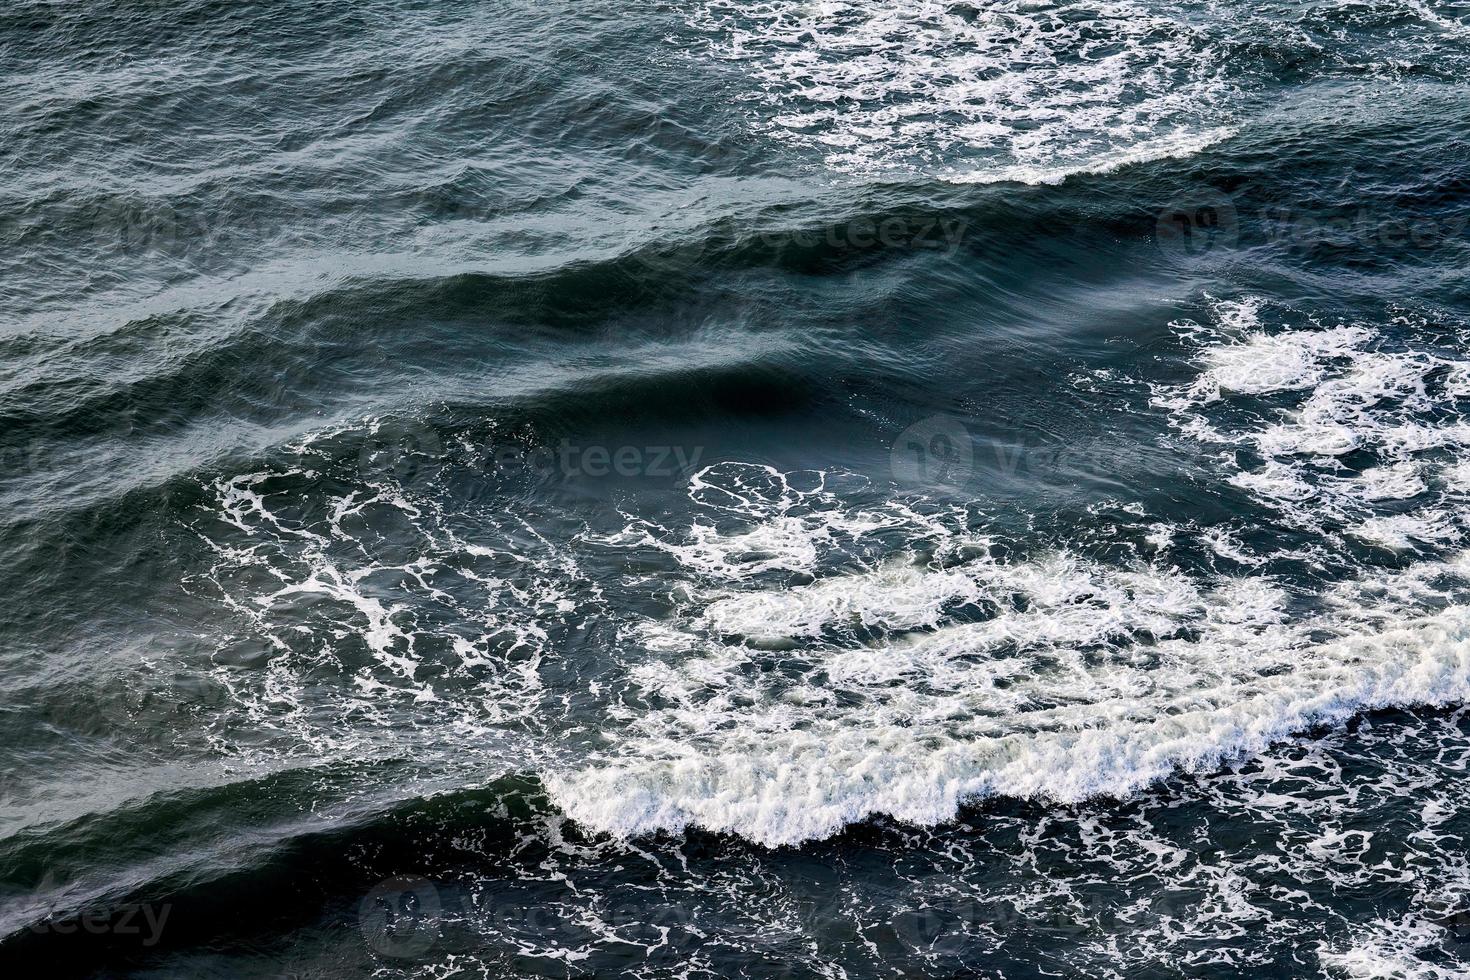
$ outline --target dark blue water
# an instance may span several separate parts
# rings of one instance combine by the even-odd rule
[[[0,17],[0,967],[9,975],[181,978],[512,977],[1470,977],[1470,819],[1463,806],[1470,748],[1470,160],[1470,6],[1424,0],[1304,3],[699,0],[671,3],[11,0]]]

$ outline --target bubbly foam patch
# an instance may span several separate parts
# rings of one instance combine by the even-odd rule
[[[906,497],[849,473],[793,472],[733,461],[709,465],[687,481],[687,506],[634,508],[595,528],[538,497],[453,497],[454,465],[423,471],[414,452],[388,466],[357,446],[379,423],[318,434],[299,447],[300,465],[218,480],[213,513],[199,528],[219,557],[199,586],[218,591],[242,622],[241,634],[220,648],[220,675],[240,713],[225,738],[287,752],[398,753],[468,768],[506,753],[540,774],[558,806],[585,826],[625,837],[698,825],[777,845],[822,837],[876,814],[925,825],[951,820],[965,801],[996,794],[1066,801],[1132,793],[1180,771],[1206,771],[1300,731],[1383,706],[1459,703],[1470,684],[1470,556],[1465,547],[1464,398],[1470,364],[1444,343],[1444,328],[1397,314],[1393,323],[1323,323],[1285,307],[1248,299],[1214,303],[1203,323],[1179,322],[1175,381],[1134,380],[1137,410],[1151,413],[1156,439],[1193,462],[1211,493],[1250,518],[1214,524],[1170,523],[1139,500],[1104,501],[1046,534],[1003,530],[980,501],[955,504]]]
[[[1450,490],[1464,423],[1442,380],[1466,369],[1451,353],[1404,343],[1369,324],[1324,324],[1250,300],[1216,305],[1213,323],[1178,325],[1195,377],[1183,384],[1150,386],[1160,418],[1206,455],[1227,454],[1222,483],[1247,493],[1282,523],[1275,537],[1225,527],[1159,528],[1139,505],[1116,508],[1149,533],[1131,560],[1089,558],[1070,546],[1029,554],[999,547],[961,510],[921,510],[891,500],[863,510],[812,478],[804,489],[770,468],[725,464],[700,473],[690,495],[709,515],[686,529],[631,523],[623,538],[673,554],[698,584],[630,677],[629,709],[610,712],[604,747],[589,763],[548,773],[547,786],[566,813],[589,826],[626,836],[698,825],[778,846],[826,836],[877,813],[922,825],[951,820],[965,801],[995,794],[1074,802],[1098,795],[1128,795],[1180,771],[1204,771],[1305,729],[1379,707],[1454,704],[1470,695],[1470,554],[1457,550],[1464,533],[1463,494]],[[1170,561],[1185,535],[1225,561],[1212,572]],[[1358,572],[1305,579],[1291,567],[1330,561],[1354,563]],[[1405,569],[1361,564],[1374,548],[1416,559]],[[784,546],[750,552],[762,527]],[[779,569],[798,570],[811,580],[770,578]],[[1295,531],[1309,533],[1312,545],[1285,545]],[[1296,326],[1266,328],[1265,317]],[[647,632],[626,633],[635,647]]]
[[[1127,795],[1182,768],[1206,768],[1317,723],[1340,720],[1369,706],[1459,702],[1470,692],[1470,617],[1461,610],[1404,620],[1391,631],[1353,636],[1339,618],[1284,624],[1283,596],[1267,583],[1220,582],[1207,589],[1171,576],[1045,567],[1018,573],[986,567],[969,572],[1000,604],[1028,606],[987,621],[914,634],[873,648],[838,646],[790,655],[788,678],[750,669],[763,659],[754,649],[719,645],[644,675],[644,697],[669,703],[631,718],[618,750],[598,766],[547,780],[558,802],[577,820],[624,835],[696,825],[779,845],[828,835],[877,812],[922,825],[951,819],[966,799],[995,794],[1074,801],[1100,794]],[[934,600],[941,603],[951,583],[938,580]],[[1346,634],[1327,642],[1317,638],[1328,629]]]
[[[964,182],[1010,180],[1049,184],[1077,171],[1104,171],[1146,160],[1187,155],[1230,135],[1220,124],[1232,89],[1222,52],[1187,17],[1132,3],[958,3],[941,0],[902,2],[710,0],[695,15],[695,24],[711,33],[715,54],[744,67],[758,86],[768,129],[777,138],[821,153],[829,167],[852,173],[918,171]]]
[[[322,754],[338,762],[361,758],[411,758],[428,766],[479,767],[485,780],[504,773],[507,743],[522,760],[534,758],[536,741],[527,737],[567,712],[566,703],[547,690],[541,673],[566,633],[585,630],[588,617],[600,616],[600,586],[580,570],[574,557],[538,531],[525,511],[511,512],[471,499],[457,499],[447,508],[435,463],[449,473],[456,446],[421,445],[413,438],[374,439],[399,427],[379,418],[314,433],[290,449],[300,464],[218,479],[210,488],[216,507],[195,528],[217,557],[213,566],[187,583],[190,588],[219,596],[236,617],[236,631],[218,644],[215,677],[231,694],[231,706],[218,717],[218,742],[232,756],[252,760]],[[407,434],[421,437],[429,430],[413,425]]]
[[[1320,955],[1321,964],[1333,974],[1355,980],[1464,980],[1470,973],[1463,965],[1429,962],[1424,959],[1425,952],[1439,950],[1445,943],[1445,930],[1436,924],[1422,920],[1413,919],[1406,921],[1376,921],[1358,930],[1359,936],[1351,946],[1343,950],[1324,949]]]
[[[874,955],[903,976],[965,977],[984,969],[1025,974],[1043,959],[1058,976],[1094,976],[1100,964],[1126,964],[1131,972],[1186,975],[1458,978],[1465,974],[1464,940],[1470,923],[1470,867],[1463,843],[1470,820],[1460,802],[1469,718],[1463,710],[1360,719],[1352,728],[1283,743],[1253,760],[1115,804],[992,808],[979,817],[936,830],[881,824],[837,844],[772,855],[731,840],[626,840],[603,835],[573,836],[561,815],[533,814],[515,821],[516,837],[468,834],[456,839],[457,868],[468,851],[492,872],[472,874],[467,914],[446,935],[460,934],[455,969],[505,973],[509,957],[543,959],[551,970],[571,961],[590,972],[642,971],[673,961],[699,972],[716,922],[721,948],[759,966],[749,972],[840,976],[857,954]],[[543,915],[484,915],[479,909],[554,909]]]
[[[1445,494],[1456,487],[1462,465],[1455,452],[1470,444],[1459,381],[1468,366],[1455,352],[1390,343],[1387,332],[1362,324],[1326,325],[1304,318],[1299,329],[1270,331],[1261,322],[1268,307],[1259,299],[1216,303],[1214,325],[1178,324],[1180,333],[1195,349],[1199,374],[1193,382],[1178,386],[1153,385],[1152,404],[1167,411],[1172,425],[1202,443],[1229,448],[1237,468],[1226,478],[1301,530],[1323,531],[1334,544],[1346,533],[1393,548],[1412,547],[1412,541],[1450,542],[1459,539],[1459,499]],[[1414,335],[1413,320],[1399,315],[1391,332]],[[1351,454],[1367,463],[1344,462]]]

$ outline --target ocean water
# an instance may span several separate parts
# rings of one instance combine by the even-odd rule
[[[789,977],[1470,978],[1470,42],[1470,5],[1424,0],[1057,0],[465,0],[8,0],[0,25],[0,968],[6,975],[151,978]]]

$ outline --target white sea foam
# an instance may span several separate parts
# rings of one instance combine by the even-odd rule
[[[1308,644],[1304,626],[1282,623],[1281,595],[1265,583],[1223,583],[1206,592],[1179,576],[1048,566],[1014,569],[986,565],[976,580],[1000,579],[1031,605],[986,622],[952,626],[874,651],[858,651],[867,666],[852,669],[853,650],[814,656],[803,683],[827,686],[795,707],[778,684],[745,680],[738,648],[726,647],[718,670],[671,688],[663,672],[660,691],[679,700],[678,708],[640,715],[615,752],[591,768],[548,776],[548,788],[569,816],[621,835],[694,825],[739,833],[767,844],[793,843],[834,833],[844,825],[879,812],[924,825],[952,818],[962,801],[991,793],[1072,801],[1099,794],[1128,794],[1179,769],[1207,767],[1318,723],[1334,722],[1371,706],[1450,703],[1470,695],[1470,614],[1460,609],[1404,620],[1390,630]],[[1153,648],[1108,651],[1107,641],[1146,634],[1163,637]],[[910,684],[884,686],[900,676]]]
[[[1218,122],[1233,91],[1226,60],[1189,16],[1124,2],[1039,5],[1018,0],[969,5],[932,0],[861,2],[854,0],[706,0],[692,20],[712,36],[714,53],[745,68],[760,91],[767,130],[776,138],[820,152],[830,168],[858,174],[916,170],[958,182],[1016,181],[1051,184],[1080,171],[1104,172],[1137,162],[1189,155],[1230,135]]]
[[[943,174],[944,180],[956,184],[980,184],[1019,183],[1033,185],[1050,185],[1061,184],[1071,177],[1089,174],[1107,174],[1132,166],[1164,160],[1187,158],[1236,136],[1237,130],[1231,127],[1216,127],[1196,132],[1183,132],[1156,139],[1145,140],[1134,146],[1101,152],[1086,160],[1044,164],[1018,164]]]
[[[1440,415],[1428,388],[1430,376],[1443,373],[1450,398],[1467,363],[1439,352],[1388,349],[1379,330],[1359,324],[1326,327],[1312,322],[1307,329],[1268,332],[1261,325],[1262,302],[1216,303],[1216,325],[1180,324],[1180,334],[1200,341],[1200,374],[1191,384],[1154,388],[1154,404],[1169,411],[1175,426],[1193,438],[1251,449],[1264,459],[1226,477],[1229,482],[1246,490],[1305,529],[1318,530],[1324,517],[1343,521],[1358,537],[1394,548],[1410,548],[1413,540],[1450,541],[1457,537],[1429,494],[1433,486],[1454,486],[1460,472],[1453,460],[1422,458],[1470,442],[1464,419]],[[1277,396],[1276,405],[1219,421],[1216,403],[1244,400],[1247,408],[1262,396]],[[1340,459],[1354,453],[1371,453],[1379,462],[1357,473],[1344,472]],[[1397,501],[1414,502],[1412,511],[1400,514],[1380,514],[1377,506]]]
[[[1368,500],[1412,499],[1425,492],[1427,487],[1419,472],[1419,467],[1412,462],[1407,461],[1385,466],[1375,467],[1363,472],[1360,477],[1362,496]]]
[[[1208,324],[1179,324],[1180,353],[1195,375],[1175,385],[1137,383],[1152,400],[1162,440],[1171,430],[1220,477],[1220,490],[1248,494],[1281,528],[1162,521],[1140,500],[1117,499],[1088,509],[1090,529],[1138,544],[1099,553],[1084,535],[1002,536],[978,509],[902,498],[850,476],[725,462],[691,477],[687,515],[665,526],[643,512],[551,541],[525,513],[477,512],[473,540],[434,498],[351,456],[344,494],[319,503],[315,521],[287,513],[308,469],[244,475],[216,485],[218,566],[209,579],[274,652],[260,673],[221,672],[260,733],[278,728],[324,752],[432,735],[432,748],[465,760],[496,725],[538,734],[517,744],[564,812],[587,826],[623,836],[699,825],[778,845],[827,835],[877,813],[924,825],[951,819],[966,800],[997,794],[1067,801],[1132,792],[1180,771],[1203,771],[1300,731],[1380,706],[1456,703],[1470,694],[1470,553],[1457,552],[1466,534],[1464,476],[1451,450],[1462,444],[1465,422],[1436,393],[1470,370],[1455,353],[1370,324],[1325,325],[1249,298],[1215,304]],[[583,573],[581,550],[635,568],[624,581]],[[581,664],[563,651],[591,647],[599,654],[585,689],[567,675]],[[1331,570],[1321,582],[1301,581],[1301,565]]]
[[[802,492],[769,468],[728,466],[707,470],[695,480],[696,494],[756,528],[779,526],[780,552],[803,558],[757,568],[797,567],[814,581],[777,586],[758,574],[732,574],[751,530],[699,522],[691,533],[642,525],[638,538],[679,557],[688,572],[708,582],[661,634],[665,640],[631,676],[642,710],[618,713],[596,758],[547,773],[546,786],[566,813],[589,826],[623,836],[700,825],[777,846],[822,837],[876,813],[923,825],[950,820],[965,800],[996,794],[1075,802],[1099,794],[1127,795],[1179,771],[1205,770],[1300,731],[1379,707],[1459,703],[1470,695],[1469,553],[1444,552],[1464,537],[1462,509],[1430,488],[1448,482],[1438,450],[1457,437],[1403,439],[1405,429],[1457,433],[1458,421],[1439,418],[1426,379],[1454,361],[1428,350],[1391,349],[1373,327],[1357,324],[1268,332],[1261,302],[1218,303],[1215,325],[1181,330],[1197,347],[1198,377],[1182,386],[1154,388],[1154,401],[1183,433],[1252,451],[1262,459],[1225,477],[1302,529],[1321,533],[1321,549],[1375,544],[1421,557],[1404,571],[1362,573],[1312,596],[1275,580],[1267,569],[1298,551],[1273,552],[1225,527],[1151,529],[1149,540],[1169,543],[1186,533],[1249,576],[1190,573],[1160,563],[1101,563],[1065,549],[1026,558],[1004,557],[951,514],[921,514],[894,504],[865,511],[843,506],[816,481]],[[911,546],[880,561],[829,570],[832,554],[898,529]],[[1337,459],[1351,450],[1371,453],[1379,463],[1354,473]],[[1130,505],[1119,512],[1143,520],[1147,511]]]
[[[899,563],[894,563],[873,574],[845,579],[824,579],[810,586],[782,591],[743,592],[712,602],[704,614],[705,625],[713,632],[751,635],[774,634],[786,637],[817,636],[825,626],[849,620],[898,630],[938,625],[945,605],[981,598],[977,581],[960,572],[929,572]]]
[[[1462,536],[1448,513],[1440,511],[1425,511],[1420,512],[1368,518],[1351,528],[1350,533],[1363,540],[1394,550],[1412,550],[1420,543],[1437,543],[1457,540]]]
[[[1443,946],[1448,938],[1443,928],[1422,920],[1398,922],[1379,920],[1359,931],[1358,941],[1343,950],[1323,949],[1319,955],[1322,964],[1331,974],[1354,980],[1465,980],[1470,977],[1470,968],[1428,962],[1419,954]]]

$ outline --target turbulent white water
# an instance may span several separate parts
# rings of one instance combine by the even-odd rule
[[[237,477],[218,485],[220,516],[252,544],[223,546],[211,579],[274,651],[263,681],[223,673],[256,728],[337,752],[378,752],[406,744],[463,763],[510,732],[562,811],[588,827],[622,836],[699,826],[774,845],[825,837],[874,814],[923,825],[951,820],[965,801],[996,794],[1064,801],[1133,793],[1176,772],[1207,770],[1309,728],[1385,706],[1457,704],[1470,694],[1470,552],[1464,552],[1466,479],[1456,454],[1470,439],[1461,401],[1470,396],[1470,363],[1445,352],[1413,318],[1393,314],[1392,332],[1370,323],[1323,323],[1253,298],[1215,303],[1210,322],[1175,325],[1191,367],[1186,377],[1131,381],[1156,418],[1202,466],[1212,494],[1244,494],[1261,525],[1167,522],[1126,497],[1090,513],[1093,525],[1126,545],[1098,555],[1080,539],[1042,546],[990,531],[971,509],[877,492],[866,480],[735,462],[710,464],[689,480],[689,521],[668,526],[635,514],[614,534],[577,526],[562,540],[510,511],[445,509],[425,488],[365,463],[366,486],[321,504],[317,521],[278,512],[276,500],[290,500],[291,472]],[[417,544],[379,555],[373,529],[391,525]],[[614,582],[587,567],[596,556],[646,569]],[[427,728],[405,728],[393,710],[410,710]],[[305,466],[332,432],[302,444]],[[568,651],[590,646],[599,659],[582,665]],[[668,613],[650,614],[641,596],[656,596]],[[1348,468],[1345,453],[1374,461]]]
[[[0,496],[6,507],[0,731],[0,957],[117,975],[788,977],[957,976],[1465,978],[1470,949],[1470,308],[1466,301],[1470,5],[1442,0],[1251,4],[1209,0],[694,0],[682,3],[93,4],[22,0],[0,12],[0,56],[9,71],[6,376],[0,379]],[[173,914],[157,945],[122,929],[139,904]]]
[[[1217,125],[1241,79],[1229,77],[1228,55],[1181,10],[1176,16],[1132,3],[1060,3],[851,2],[844,0],[713,0],[703,5],[694,22],[710,33],[715,54],[747,70],[757,85],[771,136],[821,153],[827,168],[857,174],[917,169],[962,182],[1016,181],[1048,184],[1077,171],[1113,169],[1128,162],[1189,154],[1228,134]]]
[[[1458,608],[1431,616],[1404,616],[1388,628],[1364,622],[1355,636],[1347,614],[1282,624],[1281,596],[1267,584],[1240,578],[1203,589],[1177,575],[1108,572],[1063,561],[1018,569],[973,567],[923,583],[919,610],[933,614],[959,589],[977,591],[1001,605],[1027,606],[982,623],[946,627],[868,649],[830,649],[796,658],[801,671],[788,679],[770,679],[749,669],[761,656],[745,647],[715,644],[677,665],[651,664],[636,677],[646,694],[674,702],[671,707],[626,718],[630,731],[605,763],[572,775],[551,774],[547,783],[558,802],[574,819],[623,835],[695,824],[778,845],[827,835],[876,812],[925,825],[951,819],[964,799],[995,793],[1071,801],[1102,793],[1128,794],[1180,768],[1211,767],[1224,757],[1258,751],[1285,735],[1375,706],[1454,703],[1470,694],[1470,616]],[[863,607],[861,592],[880,581],[854,583],[857,603],[820,607],[901,627],[913,608]],[[1110,649],[1109,644],[1149,634],[1162,639],[1147,648]],[[767,631],[813,623],[777,615],[761,625]],[[1470,559],[1435,570],[1463,580]],[[1407,584],[1391,578],[1373,585],[1389,593]],[[1328,629],[1348,634],[1325,643],[1311,638]]]
[[[1290,588],[1269,568],[1286,560],[1314,562],[1355,542],[1410,554],[1432,545],[1451,546],[1462,537],[1463,499],[1452,460],[1434,451],[1462,445],[1470,431],[1428,391],[1432,378],[1461,379],[1468,365],[1419,350],[1388,348],[1371,325],[1311,325],[1275,333],[1260,327],[1258,301],[1219,304],[1214,325],[1181,324],[1197,351],[1198,374],[1184,385],[1154,385],[1154,403],[1187,437],[1228,450],[1227,480],[1317,540],[1296,552],[1251,553],[1225,528],[1170,527],[1158,542],[1194,535],[1210,545],[1227,569],[1203,576],[1172,565],[1169,544],[1154,544],[1122,567],[1091,561],[1065,550],[1021,560],[994,556],[989,541],[946,513],[922,515],[904,505],[855,512],[818,484],[803,491],[792,477],[761,468],[727,467],[700,474],[691,495],[707,507],[712,522],[682,533],[635,522],[621,543],[664,548],[677,557],[693,582],[686,614],[671,622],[628,624],[626,646],[650,652],[631,672],[636,708],[613,709],[608,748],[592,766],[547,774],[547,784],[566,813],[591,826],[625,835],[696,825],[779,845],[825,836],[875,813],[926,824],[952,819],[963,800],[995,794],[1063,800],[1131,793],[1176,771],[1205,769],[1312,726],[1384,706],[1456,703],[1470,695],[1470,612],[1454,603],[1470,580],[1470,555],[1453,549],[1400,569],[1361,570],[1335,584]],[[863,570],[823,574],[824,558],[854,542],[898,530],[909,544],[897,553]],[[812,573],[812,583],[778,590],[761,586],[759,576],[776,568]],[[1371,450],[1381,462],[1357,477],[1341,471],[1340,455]],[[738,515],[733,531],[715,532],[716,520]]]

